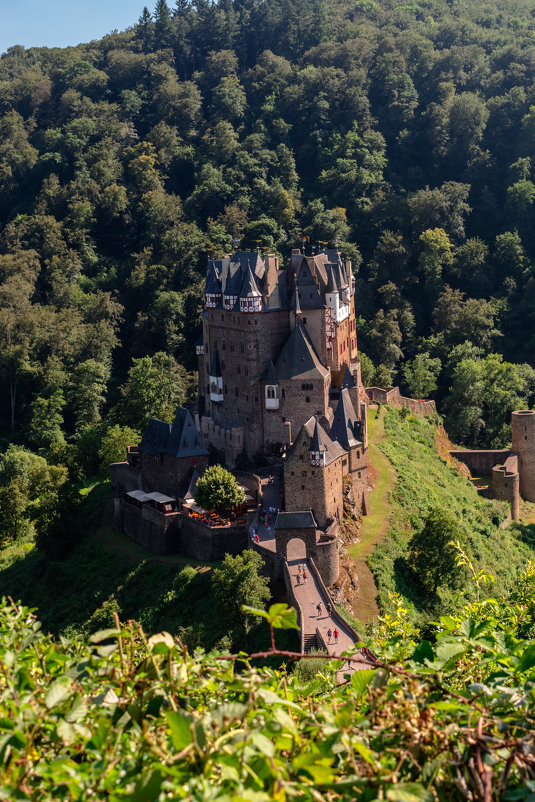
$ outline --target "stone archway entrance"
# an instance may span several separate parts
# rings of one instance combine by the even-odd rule
[[[305,542],[299,537],[294,537],[287,543],[286,554],[286,558],[289,564],[301,562],[305,561],[307,558],[307,548]]]
[[[301,512],[287,512],[279,513],[275,526],[276,552],[280,559],[293,560],[313,558],[315,561],[317,552],[316,541],[316,523],[310,510]],[[299,552],[293,551],[300,548]],[[292,547],[290,552],[290,543]]]

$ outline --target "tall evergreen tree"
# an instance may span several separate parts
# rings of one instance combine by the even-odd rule
[[[166,0],[157,0],[154,15],[155,23],[154,27],[155,37],[155,44],[158,49],[173,47],[173,25],[170,10],[167,4]]]
[[[147,53],[151,51],[154,41],[154,24],[151,13],[145,5],[136,27],[136,37],[140,43],[143,53]]]

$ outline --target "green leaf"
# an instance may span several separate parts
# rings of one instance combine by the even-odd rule
[[[90,636],[90,642],[95,643],[99,643],[105,640],[120,634],[120,630],[113,628],[101,630]]]
[[[391,802],[434,802],[434,797],[433,793],[420,784],[413,782],[399,783],[393,788],[387,790],[386,795],[387,799]]]
[[[45,695],[44,702],[47,708],[50,709],[60,704],[68,698],[70,694],[72,686],[72,679],[66,676],[63,676],[52,682]]]
[[[152,802],[158,798],[162,782],[161,772],[155,771],[147,774],[143,774],[135,785],[133,793],[129,798],[131,802]]]
[[[459,657],[466,652],[466,648],[461,643],[455,642],[448,642],[439,644],[436,649],[436,658],[444,663],[446,663],[455,657]]]
[[[242,611],[246,612],[252,615],[264,618],[269,621],[269,615],[266,611],[248,606],[249,605],[242,605]]]
[[[412,660],[417,663],[424,664],[427,662],[425,661],[432,662],[434,659],[434,653],[431,645],[429,641],[425,640],[418,644],[412,655]]]
[[[186,716],[179,711],[166,711],[165,714],[170,728],[172,741],[175,748],[180,751],[193,742],[192,725],[192,718]]]
[[[270,606],[268,613],[269,617],[274,628],[279,629],[295,629],[299,630],[299,626],[297,622],[297,612],[293,607],[289,607],[285,604],[275,604]]]
[[[371,765],[375,764],[374,754],[366,745],[358,741],[353,741],[351,744],[355,751],[359,753],[363,759]]]
[[[61,718],[60,718],[57,725],[57,733],[65,745],[69,745],[72,744],[76,736],[76,732],[72,724]]]
[[[530,646],[525,650],[520,659],[515,669],[515,673],[521,673],[527,671],[535,665],[535,644]]]
[[[368,670],[355,671],[351,677],[351,684],[357,697],[363,696],[363,694],[374,679],[376,673],[374,669],[366,669]]]

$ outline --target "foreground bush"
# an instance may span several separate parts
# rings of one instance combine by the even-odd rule
[[[460,616],[441,618],[434,643],[418,641],[399,602],[395,613],[382,620],[375,633],[373,647],[379,659],[338,686],[341,662],[329,661],[309,683],[283,671],[253,667],[248,657],[189,651],[166,632],[148,638],[135,622],[95,634],[87,646],[65,639],[58,645],[41,632],[39,623],[28,608],[5,604],[0,611],[0,798],[37,800],[96,799],[162,802],[166,799],[211,800],[391,800],[396,801],[468,799],[529,799],[535,788],[535,696],[535,642],[532,638],[535,570],[531,565],[508,600],[471,603]],[[265,614],[274,629],[295,627],[295,612],[276,604]]]

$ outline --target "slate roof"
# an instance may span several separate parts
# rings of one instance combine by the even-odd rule
[[[192,499],[194,498],[196,487],[197,482],[199,478],[199,474],[195,468],[193,468],[187,486],[183,492],[180,497],[185,500]]]
[[[209,454],[204,446],[191,414],[187,409],[180,407],[176,411],[174,422],[170,424],[151,417],[143,435],[139,448],[140,452],[158,456],[162,454],[166,454],[174,458],[191,457]]]
[[[262,295],[258,289],[257,285],[254,278],[250,267],[249,267],[245,276],[241,290],[240,297],[261,297]]]
[[[222,292],[221,279],[221,269],[217,266],[222,264],[214,261],[209,261],[207,269],[205,289],[205,293],[210,294],[219,294]]]
[[[275,530],[293,529],[316,528],[316,522],[311,509],[307,511],[287,512],[280,512],[278,513],[275,525]]]
[[[304,260],[297,276],[295,294],[298,294],[300,306],[303,310],[308,309],[323,309],[324,303],[315,283],[313,276],[310,271],[308,263]]]
[[[325,464],[328,465],[340,457],[344,456],[347,453],[338,441],[332,439],[325,431],[315,417],[311,417],[304,425],[307,432],[311,440],[311,450],[321,450],[326,452],[325,457]],[[312,449],[312,443],[317,429],[320,448]]]
[[[277,381],[275,373],[274,365],[271,357],[269,363],[267,370],[265,374],[265,381],[267,385],[271,385],[273,386],[277,384]]]
[[[328,374],[328,370],[323,366],[315,350],[304,325],[299,323],[290,334],[275,364],[275,374],[280,379],[313,379],[319,376],[323,378]]]
[[[321,441],[319,430],[319,424],[316,418],[316,424],[314,428],[314,432],[310,444],[310,451],[315,452],[322,452],[327,450],[325,443]]]
[[[348,365],[346,365],[346,369],[344,375],[341,386],[341,389],[351,389],[357,386],[354,378],[349,369]]]
[[[358,437],[355,429],[356,419],[356,415],[350,398],[348,388],[342,389],[334,417],[330,432],[330,438],[337,441],[345,450],[362,444]]]
[[[213,353],[209,376],[218,378],[222,377],[222,373],[220,361],[217,346]]]

